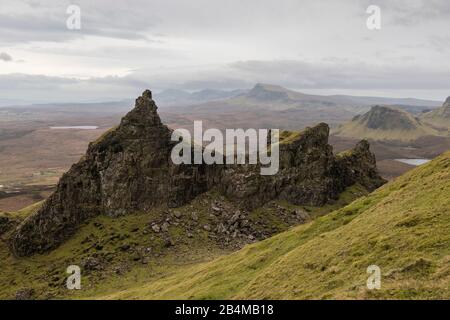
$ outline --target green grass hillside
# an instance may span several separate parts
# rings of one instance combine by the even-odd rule
[[[13,229],[2,233],[0,227],[0,258],[2,271],[0,275],[0,299],[13,299],[21,292],[28,292],[33,299],[72,298],[96,297],[111,293],[119,292],[143,283],[147,283],[182,272],[189,267],[235,252],[241,245],[225,246],[210,236],[202,226],[211,224],[214,215],[212,209],[219,201],[225,210],[235,210],[230,203],[214,192],[209,192],[198,197],[191,203],[177,209],[155,208],[147,212],[137,212],[115,218],[104,216],[95,217],[84,224],[73,237],[51,252],[24,258],[13,257],[8,247],[8,235]],[[308,213],[311,219],[321,216],[346,205],[367,192],[361,185],[354,185],[342,193],[337,201],[322,207],[310,207],[296,206],[283,202],[272,202],[249,213],[248,220],[256,222],[261,231],[269,229],[272,235],[289,229],[290,224],[285,221],[298,209]],[[70,291],[66,289],[65,282],[68,276],[65,268],[74,264],[82,268],[82,291]],[[42,203],[39,202],[18,212],[8,213],[0,213],[0,217],[6,217],[15,225],[37,210]],[[172,217],[172,222],[167,231],[156,233],[151,228],[152,223],[167,218],[168,211]],[[280,210],[288,214],[280,216]],[[168,238],[172,239],[169,244]]]
[[[263,241],[247,246],[241,250],[209,262],[185,267],[147,283],[135,283],[133,287],[125,288],[110,295],[95,295],[96,298],[165,299],[310,299],[362,298],[409,299],[450,298],[450,151],[433,161],[410,172],[365,197],[361,198],[341,209]],[[374,264],[382,268],[381,290],[366,289],[367,267]]]

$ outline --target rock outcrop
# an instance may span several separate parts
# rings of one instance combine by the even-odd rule
[[[374,155],[370,150],[370,146],[367,140],[362,140],[356,145],[354,149],[337,154],[333,173],[335,180],[339,185],[335,187],[339,190],[344,187],[358,183],[364,186],[368,190],[373,190],[385,183],[384,179],[380,177],[376,165],[376,160]]]
[[[234,202],[248,209],[256,208],[273,199],[285,200],[297,204],[320,206],[337,197],[346,187],[358,182],[370,190],[379,186],[384,182],[377,173],[374,155],[370,151],[367,141],[359,143],[355,149],[337,157],[333,155],[332,148],[328,143],[329,127],[324,123],[280,141],[280,172],[273,176],[261,176],[259,165],[174,165],[170,158],[172,148],[176,142],[171,141],[171,130],[161,123],[151,92],[147,90],[137,99],[135,108],[122,119],[120,124],[89,145],[86,155],[61,178],[55,191],[37,212],[29,217],[18,226],[10,240],[11,248],[16,255],[23,256],[44,252],[56,247],[72,235],[83,222],[96,215],[116,216],[139,211],[145,211],[157,206],[177,207],[187,203],[198,195],[214,188]]]
[[[119,126],[106,133],[97,141],[90,144],[85,156],[66,173],[62,176],[55,191],[43,205],[37,213],[29,217],[18,229],[11,242],[13,251],[18,255],[27,255],[37,252],[43,252],[55,247],[72,235],[79,225],[90,217],[102,214],[115,216],[139,210],[144,211],[154,206],[165,204],[171,207],[180,206],[199,194],[208,190],[208,174],[206,165],[173,165],[170,159],[170,155],[173,144],[170,130],[162,124],[150,91],[146,90],[137,100],[135,108],[122,119]]]
[[[230,166],[226,168],[221,180],[220,189],[228,198],[240,202],[243,207],[250,210],[258,207],[271,200],[285,200],[293,204],[315,206],[321,206],[334,199],[347,187],[359,182],[368,190],[372,190],[382,185],[384,181],[377,172],[375,156],[369,149],[369,143],[363,140],[353,149],[336,157],[333,154],[331,145],[328,144],[329,128],[327,124],[321,123],[314,127],[306,129],[288,142],[280,141],[280,170],[275,176],[264,176],[260,175],[258,166],[247,165],[243,166]]]

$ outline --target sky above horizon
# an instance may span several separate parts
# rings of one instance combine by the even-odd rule
[[[26,103],[110,101],[136,97],[146,88],[156,91],[171,88],[189,90],[199,90],[207,88],[231,90],[249,88],[258,82],[275,84],[308,93],[337,94],[422,98],[443,101],[450,93],[450,0],[358,0],[340,1],[326,0],[312,1],[290,0],[190,0],[77,1],[23,0],[1,0],[0,5],[0,105]],[[81,10],[81,30],[71,30],[66,27],[68,5],[77,5]],[[369,14],[365,11],[372,4],[381,8],[381,30],[370,30],[365,26]]]

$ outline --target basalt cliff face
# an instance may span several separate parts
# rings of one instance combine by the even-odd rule
[[[135,108],[124,117],[118,127],[112,129],[90,145],[85,156],[60,179],[56,190],[46,201],[39,210],[21,223],[13,233],[10,239],[11,248],[16,255],[23,256],[44,252],[54,248],[70,237],[84,221],[98,215],[118,216],[138,211],[145,211],[157,206],[180,207],[208,190],[215,189],[232,201],[248,210],[256,208],[273,199],[286,200],[295,204],[322,205],[335,198],[347,187],[358,182],[371,191],[385,182],[377,173],[374,155],[370,152],[368,143],[364,141],[359,143],[356,148],[338,156],[333,155],[332,148],[328,143],[329,128],[325,123],[308,129],[280,143],[280,170],[275,176],[261,176],[259,165],[174,165],[170,158],[172,148],[176,142],[171,141],[171,130],[161,123],[151,92],[147,90],[136,101]]]

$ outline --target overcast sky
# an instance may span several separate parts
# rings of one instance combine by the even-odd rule
[[[206,88],[232,89],[252,87],[256,82],[277,84],[306,92],[330,94],[336,93],[401,97],[411,97],[444,100],[450,93],[450,0],[350,0],[346,1],[326,0],[305,1],[297,0],[165,0],[72,0],[0,0],[0,104],[49,102],[98,101],[132,98],[147,88],[157,91],[167,88],[194,90]],[[69,30],[66,26],[67,8],[72,3],[81,8],[81,30]],[[381,30],[370,30],[366,27],[367,7],[372,4],[381,7]]]

